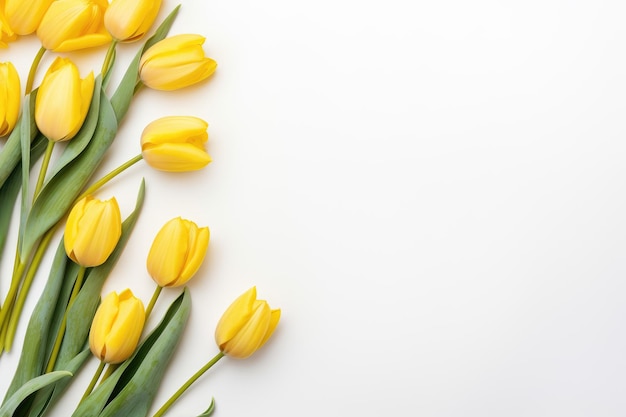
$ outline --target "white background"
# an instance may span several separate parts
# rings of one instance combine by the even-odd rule
[[[201,172],[175,175],[157,172],[140,163],[101,191],[98,198],[118,197],[124,216],[131,211],[141,177],[147,180],[146,204],[129,245],[105,287],[105,292],[129,287],[147,302],[154,287],[144,268],[148,249],[161,224],[179,215],[211,228],[211,242],[206,262],[192,283],[193,311],[176,356],[169,366],[153,410],[215,353],[214,326],[227,305],[250,286],[284,313],[277,332],[264,348],[245,361],[225,359],[195,384],[167,415],[185,417],[199,414],[215,395],[218,416],[541,416],[623,416],[626,412],[626,338],[624,334],[626,254],[626,58],[626,6],[620,1],[529,0],[524,2],[476,0],[358,2],[349,0],[321,0],[307,3],[279,0],[254,1],[184,0],[172,33],[199,33],[207,37],[205,49],[220,65],[213,78],[197,87],[169,93],[144,90],[137,96],[100,173],[104,173],[139,152],[139,136],[146,123],[168,114],[190,114],[210,122],[208,150],[215,161]],[[17,62],[24,76],[38,45],[37,38],[27,36],[0,53],[1,59]],[[64,401],[50,416],[68,417],[97,364],[94,359],[84,367]],[[21,337],[12,352],[0,359],[0,392],[4,392],[16,363]],[[105,49],[72,55],[80,64],[82,73],[98,68]],[[9,286],[11,239],[1,265],[0,294]],[[120,74],[138,45],[121,45],[116,74]],[[165,291],[148,325],[154,325],[176,293]],[[46,278],[42,273],[28,301],[31,310]],[[159,20],[178,3],[165,0]]]

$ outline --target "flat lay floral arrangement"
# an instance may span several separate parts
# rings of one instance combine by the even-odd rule
[[[103,288],[141,216],[146,184],[141,183],[133,211],[124,218],[115,197],[101,200],[100,189],[111,180],[122,181],[126,170],[139,162],[176,176],[181,172],[203,170],[212,160],[207,152],[208,122],[194,115],[173,115],[158,118],[146,125],[137,141],[140,152],[104,176],[95,175],[108,155],[135,97],[148,88],[172,95],[178,89],[203,88],[218,66],[215,60],[206,55],[202,34],[169,34],[181,6],[162,12],[160,0],[0,0],[0,45],[5,62],[0,62],[0,263],[12,265],[10,276],[0,276],[0,363],[7,352],[19,351],[19,361],[12,375],[0,375],[3,380],[11,381],[6,393],[1,393],[0,417],[43,416],[59,406],[70,416],[164,416],[175,401],[184,401],[184,392],[225,355],[238,360],[251,356],[268,341],[280,321],[280,311],[257,297],[256,287],[245,289],[215,321],[215,355],[193,374],[161,405],[154,400],[179,343],[185,343],[184,327],[192,311],[192,291],[186,285],[190,279],[203,279],[198,272],[209,249],[210,228],[179,216],[160,226],[144,259],[148,275],[156,282],[152,299],[141,301],[132,291],[132,279],[127,280],[129,287],[103,294]],[[19,53],[21,38],[36,37],[41,45],[27,74],[19,74],[10,57]],[[88,361],[99,363],[79,402],[68,404],[65,393]],[[79,51],[101,55],[101,68],[80,68],[67,54]],[[163,290],[178,294],[150,329],[147,325]],[[120,43],[136,44],[136,56],[129,62],[118,62],[116,51]],[[36,279],[44,288],[32,311],[25,309],[26,299]],[[216,404],[210,397],[198,416],[212,415]],[[120,82],[112,83],[112,68],[123,68]],[[24,339],[16,337],[19,325],[26,328]],[[52,260],[49,269],[42,261],[48,252]],[[17,230],[17,239],[8,239],[11,227]],[[199,294],[201,300],[213,295]],[[159,183],[152,192],[159,193]]]

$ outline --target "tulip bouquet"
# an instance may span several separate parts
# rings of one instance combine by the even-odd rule
[[[144,199],[144,182],[140,186],[134,210],[124,219],[115,196],[105,201],[95,196],[102,186],[141,160],[157,170],[172,172],[200,170],[212,161],[206,150],[208,123],[196,116],[167,116],[147,124],[141,136],[141,152],[101,178],[93,178],[111,146],[136,94],[144,88],[169,91],[196,85],[214,74],[217,65],[203,50],[204,37],[193,34],[168,35],[180,5],[168,15],[138,49],[116,88],[111,87],[111,71],[116,65],[116,45],[145,39],[161,9],[161,0],[85,0],[0,0],[0,44],[10,55],[22,36],[36,35],[41,43],[22,90],[19,73],[11,62],[0,63],[0,134],[3,138],[0,150],[0,257],[14,247],[13,269],[0,309],[0,353],[11,350],[29,291],[37,275],[46,277],[44,290],[29,318],[17,368],[12,376],[1,376],[12,381],[0,406],[0,417],[20,416],[37,417],[46,415],[59,401],[75,375],[89,359],[100,362],[72,417],[148,416],[167,367],[182,337],[191,309],[191,291],[184,285],[198,272],[209,246],[210,230],[180,216],[165,223],[157,234],[147,255],[147,271],[157,285],[147,306],[128,288],[102,295],[103,286],[124,249],[139,218]],[[214,334],[218,353],[184,383],[152,416],[162,416],[193,382],[223,357],[247,358],[267,342],[280,320],[280,309],[271,309],[266,301],[257,299],[255,286],[236,299],[219,320]],[[86,75],[65,53],[105,45],[109,45],[99,73],[90,72]],[[153,329],[144,328],[163,289],[180,292]],[[40,270],[43,257],[63,229],[49,271]],[[6,245],[15,206],[19,217],[16,245]],[[33,86],[44,55],[56,54],[38,86]],[[213,400],[201,417],[213,413]]]

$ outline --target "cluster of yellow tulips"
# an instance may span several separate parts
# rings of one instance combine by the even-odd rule
[[[58,226],[66,225],[43,293],[30,318],[18,367],[0,410],[0,416],[44,416],[52,404],[58,402],[71,377],[87,361],[89,351],[101,362],[72,416],[127,416],[147,416],[167,362],[172,355],[190,311],[190,293],[184,286],[199,271],[209,246],[210,230],[182,217],[171,219],[157,232],[146,258],[147,271],[157,285],[147,306],[127,288],[101,297],[102,284],[112,269],[136,223],[143,201],[143,182],[139,192],[135,211],[124,220],[116,199],[101,200],[93,196],[101,186],[140,160],[161,171],[174,172],[200,170],[212,161],[206,150],[208,123],[195,116],[167,116],[148,123],[140,137],[141,152],[99,180],[91,179],[128,109],[132,98],[142,87],[171,91],[197,84],[213,75],[218,64],[204,53],[204,36],[193,34],[166,35],[179,9],[174,9],[139,50],[113,95],[108,93],[108,73],[115,64],[115,50],[117,43],[138,41],[150,32],[161,8],[161,0],[0,0],[0,47],[9,48],[22,36],[35,34],[41,43],[24,87],[12,62],[0,63],[0,137],[8,137],[0,149],[0,195],[10,196],[0,201],[0,255],[10,218],[1,215],[11,211],[21,188],[22,198],[20,226],[11,285],[0,310],[0,352],[10,349],[25,299],[43,256]],[[193,382],[224,356],[241,359],[249,357],[269,340],[280,319],[280,309],[271,309],[266,301],[257,299],[256,287],[249,288],[230,305],[216,325],[215,336],[218,353],[201,368],[153,415],[161,417]],[[44,53],[61,53],[110,44],[100,73],[83,75],[72,59],[58,55],[47,69],[38,87],[33,89],[35,75]],[[163,288],[183,288],[157,326],[146,336],[144,327]],[[29,166],[42,156],[42,164],[34,190],[29,190]],[[54,144],[67,143],[58,159],[52,160]],[[213,402],[202,415],[210,415],[213,409]]]

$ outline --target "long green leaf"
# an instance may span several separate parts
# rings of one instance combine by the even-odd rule
[[[3,251],[11,221],[14,207],[21,187],[21,163],[18,163],[11,174],[0,188],[0,254]],[[32,143],[31,152],[31,168],[34,163],[43,153],[45,149],[47,141],[43,136],[39,135]]]
[[[171,304],[163,319],[139,347],[133,357],[126,361],[106,380],[97,387],[79,406],[71,417],[141,417],[146,416],[148,412],[164,374],[168,363],[181,336],[190,312],[191,302],[190,292],[186,288],[181,295]]]
[[[13,170],[21,160],[21,128],[23,115],[20,115],[20,119],[19,119],[1,151],[0,152],[0,186],[3,185]],[[34,139],[38,132],[33,116],[30,119],[30,126],[31,140]],[[36,94],[36,90],[30,93],[32,98]]]
[[[32,313],[28,324],[18,365],[4,401],[30,380],[42,374],[49,354],[47,345],[51,343],[49,339],[54,339],[54,333],[49,337],[52,322],[58,299],[62,290],[63,284],[68,282],[64,278],[68,258],[65,253],[63,242],[61,241],[56,252],[48,279],[41,295]]]
[[[22,192],[18,244],[21,244],[21,237],[22,237],[28,212],[30,209],[29,177],[31,164],[30,159],[30,144],[31,140],[30,125],[31,116],[34,112],[34,96],[28,95],[24,98],[24,103],[21,124],[20,136],[21,150],[22,184]]]
[[[61,371],[48,373],[31,380],[25,384],[6,401],[0,409],[0,417],[13,417],[15,411],[23,401],[33,393],[57,381],[71,376],[71,372]]]

